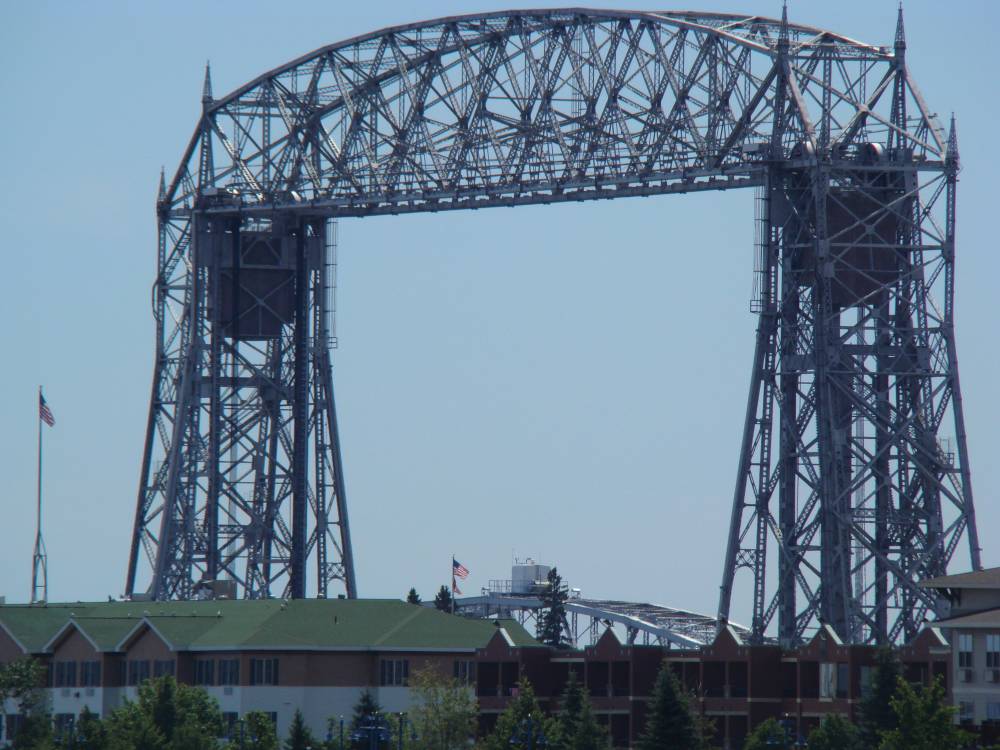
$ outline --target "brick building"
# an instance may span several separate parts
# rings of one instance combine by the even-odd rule
[[[608,727],[616,748],[634,745],[644,726],[646,707],[664,658],[688,689],[697,696],[699,710],[715,722],[718,745],[728,750],[740,749],[747,732],[767,718],[787,719],[795,732],[804,737],[828,714],[835,713],[854,719],[868,682],[875,654],[873,646],[844,645],[830,628],[822,628],[810,642],[796,649],[746,645],[732,628],[723,629],[712,644],[692,650],[665,650],[659,646],[623,645],[610,629],[594,645],[578,651],[564,652],[507,646],[497,637],[477,653],[480,731],[490,730],[523,676],[532,683],[544,709],[558,711],[558,696],[562,693],[570,671],[574,671],[590,695],[595,714]],[[907,679],[924,684],[939,675],[949,684],[950,648],[938,629],[927,628],[899,652]]]
[[[145,679],[171,673],[181,682],[202,685],[216,699],[229,722],[254,709],[270,713],[283,737],[297,707],[318,736],[326,736],[328,718],[349,717],[362,692],[369,688],[385,711],[405,711],[410,704],[409,675],[430,666],[446,674],[475,680],[476,653],[496,635],[518,649],[543,650],[517,622],[471,620],[392,600],[263,600],[259,601],[127,602],[0,606],[0,664],[31,655],[46,665],[51,709],[58,727],[74,721],[84,708],[103,716],[137,694],[137,686]],[[0,738],[9,742],[18,724],[15,705],[8,705],[8,727],[0,727]]]
[[[349,717],[363,690],[370,689],[385,711],[406,711],[410,704],[409,675],[428,666],[467,682],[480,703],[480,732],[489,732],[525,678],[531,682],[545,711],[556,711],[569,674],[574,671],[589,694],[597,718],[607,725],[616,748],[633,745],[643,729],[648,701],[664,658],[697,698],[699,711],[715,721],[720,747],[738,750],[747,732],[768,717],[786,717],[803,737],[829,712],[855,717],[874,657],[873,647],[843,645],[832,630],[823,628],[807,644],[795,649],[746,645],[732,628],[723,629],[712,644],[687,651],[621,643],[610,628],[594,645],[578,650],[556,651],[540,645],[516,622],[465,619],[392,600],[266,600],[256,601],[149,602],[0,606],[0,663],[31,654],[46,664],[52,712],[58,724],[69,724],[85,707],[103,716],[137,694],[137,685],[148,678],[171,673],[181,682],[202,685],[215,697],[229,722],[254,709],[270,713],[283,737],[297,707],[318,736],[326,736],[328,718]],[[941,674],[950,686],[951,648],[937,629],[928,628],[900,652],[908,678],[921,683]],[[9,739],[18,722],[15,715],[0,736]]]

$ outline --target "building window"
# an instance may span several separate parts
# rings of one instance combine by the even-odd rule
[[[175,664],[174,660],[157,660],[153,662],[153,676],[157,678],[165,676],[175,676]]]
[[[973,668],[973,638],[971,634],[960,634],[958,637],[958,666],[961,668]]]
[[[848,697],[849,673],[849,667],[847,663],[837,663],[836,693],[836,698],[845,699]]]
[[[218,663],[218,684],[224,686],[231,686],[239,684],[239,659],[220,659]]]
[[[997,669],[1000,668],[1000,634],[986,634],[986,664],[987,668]]]
[[[263,659],[250,659],[250,685],[278,685],[278,658],[265,658]]]
[[[453,675],[455,680],[462,684],[476,684],[476,662],[471,660],[454,660],[454,671]]]
[[[75,661],[57,661],[54,665],[54,687],[77,687],[77,665]]]
[[[1000,722],[1000,702],[991,702],[987,702],[987,720],[994,722]]]
[[[195,668],[194,684],[202,686],[211,686],[215,685],[215,660],[211,659],[197,659],[194,664]]]
[[[136,686],[149,679],[151,673],[149,660],[128,660],[128,686]]]
[[[80,663],[80,687],[99,687],[101,684],[101,661],[85,661]]]
[[[395,660],[385,659],[380,662],[380,685],[385,686],[404,686],[408,685],[409,670],[409,664],[407,659]]]
[[[968,701],[959,701],[959,720],[962,722],[971,722],[974,720],[975,706],[974,702]]]
[[[822,699],[831,699],[835,697],[836,693],[836,664],[824,662],[820,664],[820,674],[819,697]]]

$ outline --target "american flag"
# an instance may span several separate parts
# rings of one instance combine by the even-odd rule
[[[54,416],[40,392],[39,397],[39,415],[41,420],[45,422],[49,427],[54,426],[55,422]]]
[[[463,566],[463,565],[453,558],[453,572],[454,576],[464,580],[468,577],[469,573],[468,569]]]

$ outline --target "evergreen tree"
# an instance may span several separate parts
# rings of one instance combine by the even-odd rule
[[[359,698],[358,703],[354,706],[352,718],[350,724],[350,728],[353,733],[360,727],[366,724],[367,718],[371,715],[376,715],[381,713],[381,707],[370,691],[364,690]]]
[[[862,747],[858,728],[844,717],[838,714],[832,714],[825,717],[819,726],[814,729],[809,735],[807,745],[810,750],[861,750]]]
[[[790,737],[785,728],[775,719],[769,718],[757,726],[747,737],[743,746],[743,750],[774,750],[778,747],[782,750],[790,750],[793,746],[794,738]]]
[[[550,738],[557,738],[559,731],[558,724],[553,720],[545,717],[538,703],[532,685],[526,680],[522,680],[518,686],[518,694],[499,717],[493,732],[485,738],[483,745],[484,750],[526,750],[530,748],[538,750],[548,743]]]
[[[304,718],[300,710],[296,709],[289,729],[289,733],[284,743],[285,750],[304,750],[315,747],[317,743],[310,730],[305,723]]]
[[[890,702],[891,708],[896,718],[896,727],[882,733],[879,750],[959,750],[967,745],[971,737],[954,723],[955,708],[945,703],[946,693],[939,677],[930,685],[916,689],[902,678],[898,678],[896,691]]]
[[[435,607],[440,611],[450,613],[452,608],[452,595],[446,586],[442,585],[435,596],[434,603]]]
[[[563,624],[566,618],[565,603],[569,597],[555,566],[548,572],[548,583],[540,596],[542,608],[542,615],[539,621],[537,636],[540,641],[554,648],[565,648],[569,646],[569,641],[564,633]]]
[[[556,721],[557,730],[555,738],[550,738],[549,745],[554,746],[560,750],[601,750],[608,745],[607,731],[596,721],[589,699],[577,677],[575,672],[571,671],[563,694],[560,701],[560,713]]]
[[[415,588],[411,587],[408,593],[406,598],[406,602],[410,604],[415,604],[417,605],[421,604],[421,598],[417,592]]]
[[[890,703],[897,689],[897,683],[902,672],[897,653],[889,646],[882,646],[875,652],[875,663],[872,670],[868,693],[863,699],[860,706],[860,719],[859,723],[863,747],[873,750],[878,748],[883,734],[897,728],[897,719]]]
[[[638,743],[639,750],[663,750],[667,748],[698,748],[703,744],[702,733],[689,697],[680,681],[668,664],[665,661],[661,667],[647,711],[646,725]]]

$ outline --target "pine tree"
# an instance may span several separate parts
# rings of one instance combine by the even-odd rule
[[[541,594],[542,615],[538,627],[537,636],[540,641],[554,648],[565,648],[569,646],[569,642],[564,633],[563,624],[566,618],[565,603],[569,597],[555,566],[548,572],[548,584]]]
[[[305,723],[304,718],[300,710],[296,708],[289,730],[288,736],[285,740],[284,745],[285,750],[304,750],[317,746],[316,741],[307,725]]]
[[[408,593],[406,598],[406,602],[410,604],[415,604],[417,605],[421,604],[421,598],[417,592],[415,588],[411,587]]]
[[[875,652],[875,662],[872,672],[868,694],[864,697],[860,706],[860,721],[861,739],[864,747],[874,749],[880,746],[882,734],[897,728],[897,718],[891,706],[891,701],[897,689],[897,682],[902,672],[901,666],[896,652],[889,646],[882,646]]]
[[[381,707],[370,691],[366,690],[362,692],[357,704],[354,707],[350,727],[352,732],[365,725],[369,716],[381,713]]]
[[[881,734],[880,750],[959,750],[967,746],[970,736],[954,723],[955,708],[945,703],[945,690],[939,677],[930,685],[916,689],[903,678],[898,678],[896,691],[890,702],[891,709],[896,718],[896,727]]]
[[[667,748],[698,748],[702,743],[701,733],[688,696],[679,680],[668,664],[664,662],[660,670],[647,711],[646,725],[638,743],[639,750],[663,750]]]
[[[435,608],[440,611],[450,613],[452,608],[452,595],[446,586],[442,585],[436,595],[434,601]]]
[[[557,722],[544,716],[538,703],[532,685],[526,680],[522,680],[518,686],[518,694],[499,717],[493,732],[485,738],[483,747],[487,750],[511,750],[515,748],[522,750],[538,750],[548,744],[549,740],[558,736],[559,730]]]
[[[603,750],[608,744],[607,731],[596,721],[589,699],[577,677],[575,672],[571,671],[563,694],[560,701],[560,713],[556,721],[557,730],[555,738],[550,738],[550,746],[554,745],[560,750]]]

